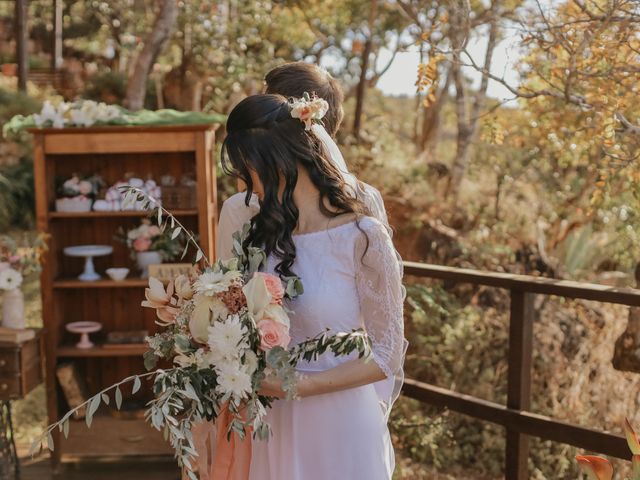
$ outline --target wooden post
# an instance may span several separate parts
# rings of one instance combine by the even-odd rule
[[[511,289],[511,301],[509,339],[508,368],[507,407],[511,409],[522,410],[529,410],[531,402],[531,380],[534,308],[533,304],[534,294]],[[528,480],[529,437],[507,428],[506,433],[506,453],[505,476],[506,480]]]
[[[26,92],[26,88],[28,72],[28,39],[27,16],[27,0],[15,0],[15,23],[16,43],[17,49],[16,53],[18,68],[18,89],[21,91]]]
[[[54,72],[61,68],[63,59],[62,45],[63,5],[63,0],[53,0],[53,22],[52,43],[51,70]]]

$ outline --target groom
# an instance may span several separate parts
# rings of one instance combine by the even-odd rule
[[[335,137],[344,115],[343,106],[344,95],[338,81],[326,71],[315,65],[303,62],[292,62],[276,67],[265,75],[265,88],[263,93],[272,94],[279,94],[288,97],[302,97],[304,92],[313,93],[327,101],[329,108],[323,119],[324,126],[331,137]],[[245,223],[258,213],[260,207],[257,196],[252,194],[248,206],[246,202],[246,192],[238,192],[224,201],[219,217],[218,232],[234,232],[240,230]],[[373,215],[385,225],[389,224],[381,196],[379,191],[370,185],[364,184],[364,201],[371,210]],[[216,237],[216,258],[227,259],[232,256],[232,238],[223,238],[219,233]]]
[[[265,88],[263,93],[280,94],[286,97],[302,97],[304,92],[314,93],[329,103],[329,108],[323,120],[325,128],[331,137],[335,137],[344,115],[342,105],[344,96],[339,84],[329,73],[315,65],[302,62],[293,62],[276,67],[265,76]],[[247,206],[246,202],[246,192],[238,192],[224,201],[219,217],[218,232],[236,232],[259,211],[260,207],[257,196],[252,194]],[[204,480],[214,480],[218,466],[212,466],[216,448],[216,428],[211,422],[203,422],[194,426],[193,431],[195,445],[199,455],[197,461],[200,478]],[[389,225],[380,192],[369,184],[364,184],[363,198],[373,215],[385,225]],[[216,258],[227,259],[232,257],[232,239],[227,235],[224,239],[219,233],[216,237]],[[186,474],[183,474],[182,480],[187,480]],[[248,464],[240,467],[248,468]]]

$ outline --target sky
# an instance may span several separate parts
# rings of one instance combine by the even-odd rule
[[[413,46],[409,51],[398,53],[389,70],[379,79],[377,87],[386,94],[393,95],[415,95],[415,83],[419,59],[419,54],[417,46]],[[514,27],[503,29],[504,39],[496,47],[494,51],[491,73],[504,79],[512,86],[518,86],[518,75],[515,69],[515,65],[520,55],[518,48],[520,42],[519,33]],[[483,64],[487,43],[488,35],[481,35],[480,38],[474,38],[470,40],[468,48],[476,63]],[[488,96],[501,100],[512,99],[513,95],[500,83],[490,80],[488,86]],[[524,0],[524,7],[541,7],[548,15],[557,5],[559,0]],[[474,86],[479,86],[481,75],[471,68],[465,68],[465,74],[474,80]],[[380,55],[378,62],[378,67],[385,65],[391,57],[391,51],[385,50]]]
[[[393,95],[414,95],[416,90],[415,84],[419,60],[418,46],[414,46],[408,51],[398,53],[391,66],[379,80],[377,87],[386,94]],[[515,32],[508,33],[504,40],[497,45],[494,53],[491,72],[496,75],[505,79],[510,85],[518,86],[518,76],[514,66],[519,56],[516,46],[518,42],[518,38]],[[483,37],[470,40],[468,49],[475,61],[482,64],[486,50],[487,38]],[[501,83],[490,80],[488,87],[488,95],[493,98],[504,100],[514,97]],[[465,73],[474,80],[475,87],[479,85],[481,75],[471,68],[465,68]],[[378,67],[384,66],[391,58],[391,51],[385,50],[380,55]]]

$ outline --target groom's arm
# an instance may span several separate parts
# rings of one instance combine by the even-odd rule
[[[254,194],[248,207],[244,204],[246,192],[238,192],[227,199],[223,204],[220,212],[217,231],[216,244],[216,258],[226,260],[233,257],[233,233],[241,229],[246,222],[259,212],[259,204]]]

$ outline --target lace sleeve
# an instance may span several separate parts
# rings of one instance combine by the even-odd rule
[[[383,225],[379,221],[372,220],[360,223],[370,242],[367,249],[367,239],[364,234],[360,235],[356,243],[356,280],[361,312],[365,328],[371,340],[374,360],[388,377],[396,376],[402,368],[406,346],[404,335],[403,302],[405,293],[402,284],[402,273],[391,238]]]

